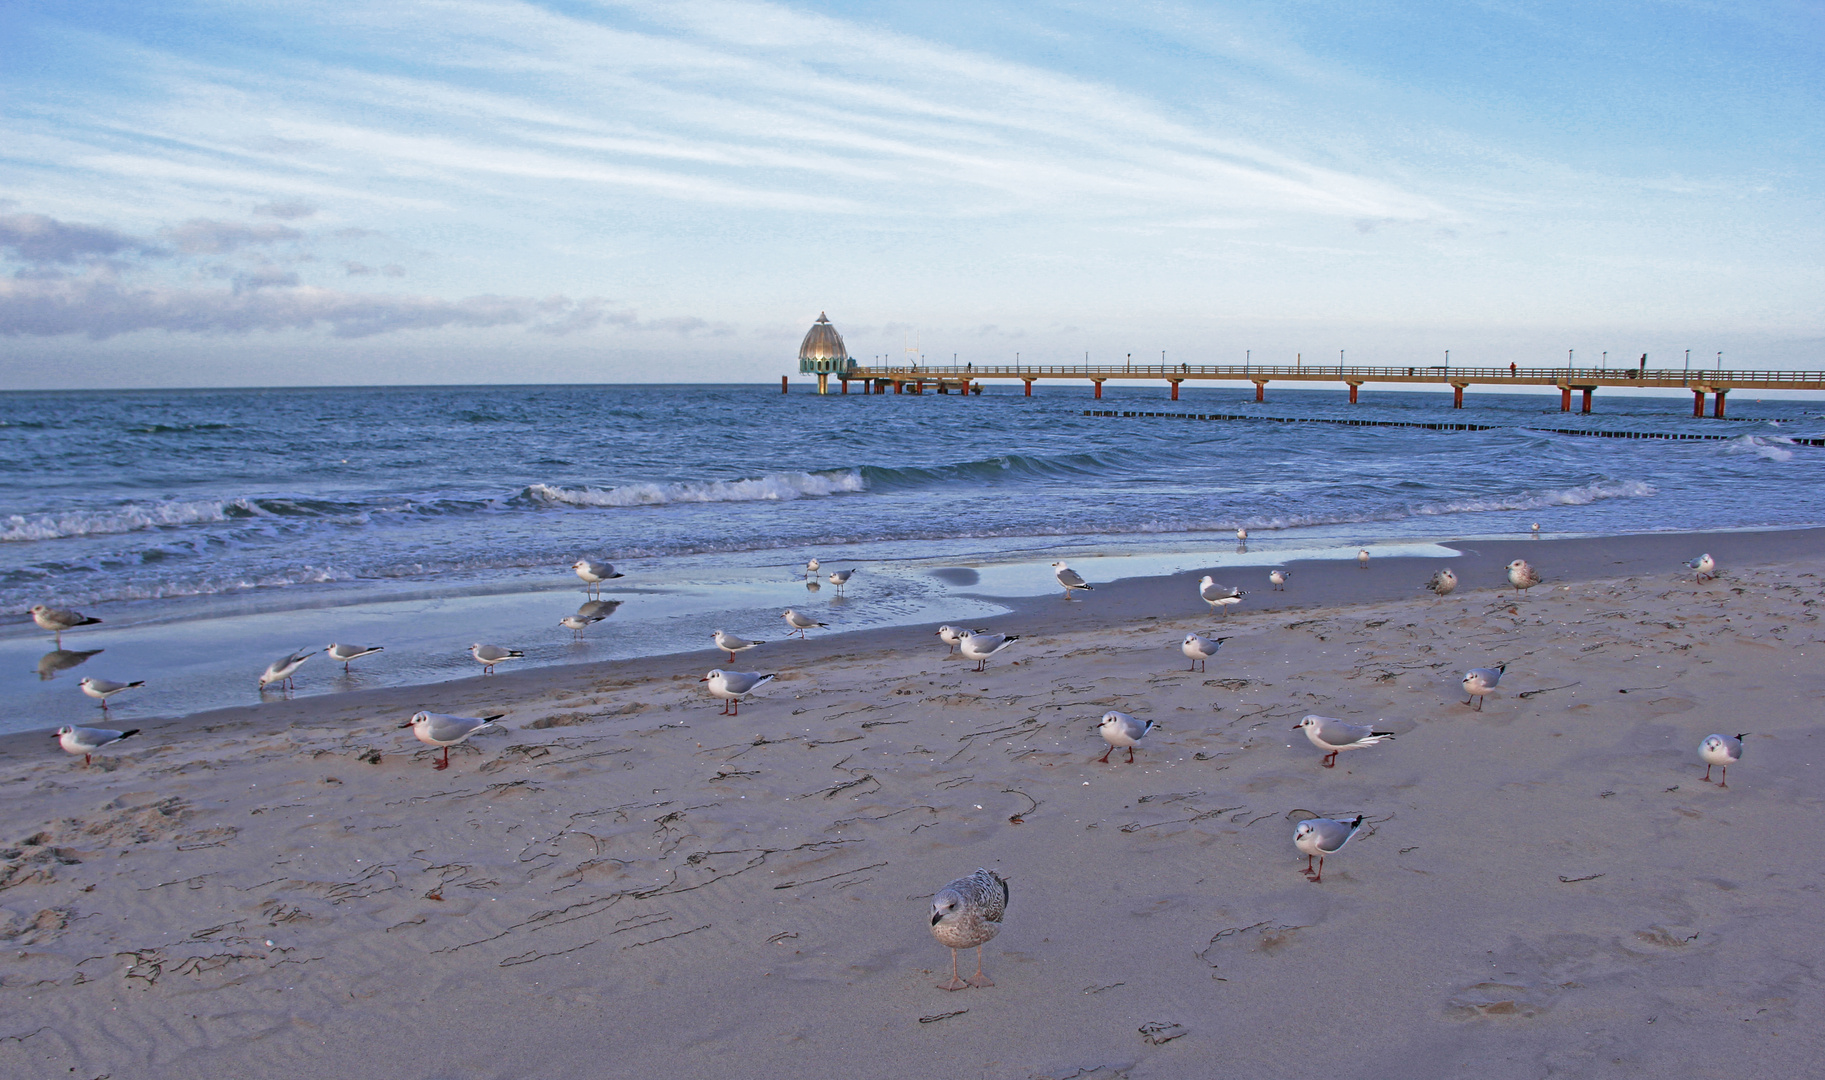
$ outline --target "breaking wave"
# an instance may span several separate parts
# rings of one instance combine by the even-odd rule
[[[606,488],[569,488],[537,482],[524,489],[523,496],[534,503],[551,506],[602,507],[624,507],[687,503],[785,501],[867,491],[868,485],[860,470],[850,469],[828,472],[777,473],[748,479],[670,483],[635,483]]]

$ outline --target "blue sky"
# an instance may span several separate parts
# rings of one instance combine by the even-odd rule
[[[0,8],[0,387],[767,379],[788,371],[803,329],[826,309],[856,354],[1054,361],[1132,354],[1195,361],[1347,356],[1357,362],[1552,363],[1565,357],[1713,355],[1747,367],[1825,367],[1821,200],[1825,8],[1799,3],[1236,3],[1232,4],[591,2],[134,3],[16,0]]]

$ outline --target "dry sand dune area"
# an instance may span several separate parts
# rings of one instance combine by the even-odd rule
[[[1325,608],[1159,618],[1051,633],[1035,621],[979,674],[924,629],[858,646],[833,637],[816,663],[758,649],[734,667],[780,672],[731,718],[701,689],[710,654],[293,702],[155,725],[83,766],[43,735],[6,739],[0,752],[0,1074],[9,1077],[1132,1077],[1801,1076],[1818,1068],[1825,1012],[1821,788],[1825,559],[1724,570],[1716,582],[1659,574]],[[951,956],[929,933],[931,894],[980,865],[1010,881],[1008,916],[982,957],[993,987],[944,992]],[[399,724],[417,709],[506,718],[454,752],[447,772]],[[1291,838],[1301,819],[1362,815],[1365,827],[1309,882]],[[1312,712],[1396,733],[1327,767],[1294,725]],[[1093,729],[1109,708],[1157,722],[1129,765]],[[1726,787],[1702,781],[1701,739],[1749,733]],[[1189,672],[1178,642],[1191,630],[1230,635],[1205,672]],[[1481,713],[1462,703],[1464,670],[1507,664]]]

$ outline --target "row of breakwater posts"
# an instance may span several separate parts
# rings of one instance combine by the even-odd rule
[[[1501,425],[1462,423],[1385,421],[1326,417],[1279,417],[1239,414],[1197,414],[1137,411],[1085,410],[1082,415],[1093,417],[1158,418],[1209,421],[1244,421],[1278,423],[1304,423],[1355,426],[1409,428],[1448,431],[1478,431],[1497,430]],[[1551,434],[1586,437],[1686,441],[1730,441],[1737,436],[1613,430],[1560,429],[1528,426],[1520,430]],[[1814,438],[1782,436],[1781,441],[1795,445],[1825,447],[1825,438]]]
[[[854,381],[864,394],[904,393],[980,394],[985,381],[1021,381],[1029,397],[1036,382],[1050,379],[1092,382],[1094,399],[1101,400],[1105,381],[1160,381],[1169,385],[1171,400],[1177,401],[1182,382],[1252,382],[1257,402],[1265,402],[1269,383],[1344,383],[1352,404],[1358,403],[1358,388],[1371,384],[1430,384],[1452,389],[1455,408],[1463,408],[1465,389],[1471,386],[1522,387],[1557,387],[1561,392],[1561,412],[1572,412],[1574,390],[1582,394],[1581,413],[1591,413],[1594,391],[1604,387],[1687,389],[1694,395],[1693,416],[1704,416],[1706,394],[1714,396],[1712,416],[1724,419],[1727,395],[1734,390],[1825,390],[1825,371],[1692,370],[1632,368],[1468,368],[1444,366],[1377,367],[1332,365],[1201,365],[1197,364],[862,366],[846,359],[815,364],[819,394],[828,393],[830,379],[836,379],[845,395]],[[789,377],[781,376],[782,393],[789,390]],[[801,362],[802,372],[813,367]]]

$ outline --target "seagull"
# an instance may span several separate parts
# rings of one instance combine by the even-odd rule
[[[1155,722],[1150,720],[1143,726],[1139,720],[1127,714],[1113,710],[1104,714],[1098,728],[1102,737],[1110,745],[1098,762],[1106,763],[1114,749],[1125,747],[1128,751],[1128,763],[1134,763],[1134,746],[1157,726]]]
[[[978,661],[978,666],[975,670],[979,672],[985,670],[987,659],[1020,639],[1018,635],[990,634],[967,630],[958,633],[959,645],[964,658]]]
[[[481,718],[467,718],[420,711],[404,724],[399,725],[400,729],[411,728],[419,741],[444,750],[441,760],[433,767],[435,771],[449,768],[449,748],[467,740],[473,735],[492,726],[494,721],[501,719],[506,714],[498,714]]]
[[[995,985],[982,972],[981,947],[998,934],[1010,897],[1009,884],[994,871],[979,868],[968,876],[952,881],[934,895],[931,908],[930,923],[933,936],[953,953],[953,976],[948,983],[936,984],[940,988],[953,991],[970,986],[981,988]],[[957,950],[974,947],[979,952],[977,973],[968,980],[961,978],[957,969]]]
[[[724,701],[723,715],[738,715],[739,700],[765,683],[776,679],[775,674],[752,672],[725,672],[716,668],[699,679],[708,684],[709,693]]]
[[[337,644],[333,643],[326,647],[325,651],[331,659],[343,662],[345,666],[345,672],[349,671],[349,665],[352,660],[381,651],[384,647],[376,646],[366,647]]]
[[[1422,587],[1427,589],[1442,597],[1454,591],[1458,583],[1457,577],[1453,571],[1447,568],[1442,568],[1434,573]]]
[[[1204,670],[1207,660],[1218,652],[1221,644],[1230,638],[1222,637],[1207,639],[1195,633],[1189,633],[1181,644],[1181,650],[1192,662],[1191,671]]]
[[[574,563],[572,568],[591,590],[598,591],[600,583],[604,581],[624,577],[617,572],[612,564],[583,558]]]
[[[144,686],[143,680],[124,683],[86,676],[79,683],[83,693],[100,701],[104,711],[108,710],[108,698],[127,689]]]
[[[1239,543],[1245,543],[1248,538],[1248,533],[1246,527],[1242,526],[1238,526],[1236,530],[1236,538]]]
[[[1283,569],[1275,569],[1270,571],[1269,576],[1270,583],[1275,590],[1283,590],[1285,584],[1290,576],[1290,572]]]
[[[1059,561],[1052,564],[1057,581],[1064,589],[1064,594],[1067,600],[1073,590],[1093,591],[1093,587],[1084,580],[1080,574],[1069,568],[1065,562]]]
[[[1519,591],[1523,591],[1541,583],[1542,579],[1538,572],[1523,559],[1517,559],[1507,565],[1507,573],[1508,581]]]
[[[808,577],[815,577],[820,568],[820,562],[815,558],[811,558],[806,565],[806,573]]]
[[[58,646],[61,649],[61,633],[66,630],[81,626],[99,624],[103,620],[85,616],[73,610],[51,608],[40,603],[29,609],[35,623],[41,628],[55,633]]]
[[[61,747],[66,753],[84,755],[84,768],[90,764],[92,752],[112,743],[128,738],[138,733],[140,729],[131,729],[124,731],[83,727],[63,726],[56,733]]]
[[[718,648],[728,653],[731,664],[735,659],[735,653],[751,649],[766,642],[762,640],[750,640],[729,634],[719,629],[712,632],[713,640]]]
[[[1716,573],[1716,563],[1712,555],[1705,553],[1689,561],[1685,565],[1695,573],[1695,584],[1701,582],[1707,578],[1715,579]]]
[[[1709,783],[1712,766],[1722,766],[1722,771],[1717,782],[1719,787],[1727,787],[1727,771],[1729,766],[1740,761],[1743,750],[1742,740],[1750,733],[1742,733],[1733,737],[1717,734],[1710,735],[1703,742],[1699,750],[1700,757],[1707,763],[1707,771],[1703,779]]]
[[[1200,582],[1199,596],[1210,605],[1213,613],[1220,608],[1224,610],[1227,618],[1227,608],[1240,603],[1247,594],[1238,588],[1232,588],[1216,584],[1210,575],[1205,575]]]
[[[591,617],[574,614],[560,618],[560,625],[573,630],[573,640],[580,640],[582,636],[582,631],[590,625],[601,620],[601,617]]]
[[[830,582],[838,587],[838,592],[841,593],[843,588],[852,575],[857,571],[854,569],[834,571],[827,576]]]
[[[945,624],[938,629],[937,636],[950,647],[950,651],[954,654],[960,641],[960,635],[966,631]],[[969,632],[978,634],[987,633],[986,629],[979,629]]]
[[[1314,818],[1299,822],[1295,831],[1294,842],[1297,849],[1308,856],[1308,866],[1305,871],[1309,880],[1315,883],[1321,882],[1324,857],[1341,849],[1359,830],[1364,818],[1359,814],[1350,822],[1324,818]],[[1317,871],[1311,869],[1314,855],[1318,860]]]
[[[524,651],[507,649],[499,646],[476,643],[471,646],[470,651],[473,658],[484,666],[484,675],[492,674],[493,667],[497,664],[508,660],[525,657]]]
[[[806,639],[806,631],[811,628],[827,628],[828,624],[818,621],[812,617],[798,613],[793,609],[787,609],[782,616],[799,635],[802,639]]]
[[[1540,524],[1536,522],[1531,525],[1531,532],[1535,539],[1538,539],[1540,534]]]
[[[294,688],[294,683],[292,677],[296,670],[321,650],[312,649],[293,652],[269,665],[259,678],[259,686],[263,691],[270,683],[279,682],[284,689]]]
[[[1313,715],[1305,716],[1292,730],[1303,731],[1312,744],[1326,753],[1322,763],[1325,768],[1333,768],[1338,752],[1372,746],[1395,737],[1393,732],[1374,731],[1372,727],[1352,724],[1339,719]]]
[[[1359,567],[1365,569],[1369,566],[1370,552],[1366,549],[1360,549],[1357,555],[1357,559]]]
[[[1505,671],[1505,664],[1492,668],[1473,668],[1463,676],[1462,685],[1468,695],[1465,704],[1469,705],[1474,697],[1476,711],[1481,711],[1483,707],[1483,697],[1496,687]]]

